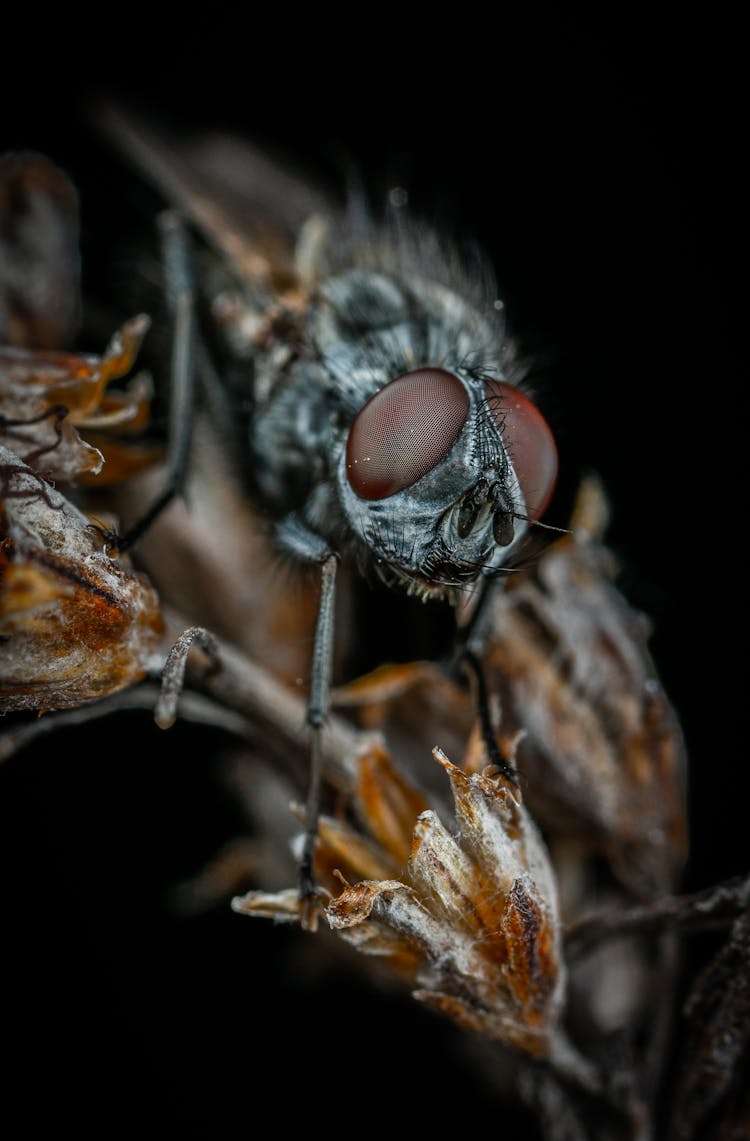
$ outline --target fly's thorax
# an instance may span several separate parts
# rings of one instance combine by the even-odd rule
[[[448,361],[468,363],[498,362],[503,357],[503,333],[499,319],[494,328],[481,312],[445,285],[416,276],[405,277],[375,269],[352,268],[320,283],[311,311],[310,334],[316,355],[337,398],[343,417],[353,418],[370,397],[393,378],[426,363],[438,365]]]
[[[296,316],[298,341],[294,348],[273,338],[253,355],[253,413],[249,442],[255,481],[265,505],[277,513],[299,508],[319,483],[335,479],[350,424],[367,401],[390,380],[425,361],[472,359],[498,353],[497,335],[478,311],[447,287],[412,275],[409,279],[373,268],[350,268],[320,281],[304,314]]]

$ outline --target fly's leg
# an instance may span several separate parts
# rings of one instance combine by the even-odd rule
[[[473,598],[470,613],[467,620],[456,630],[454,651],[458,661],[465,650],[478,654],[481,650],[488,620],[489,608],[489,603],[498,581],[496,577],[483,577],[480,582]]]
[[[320,805],[322,762],[322,729],[329,708],[333,652],[335,584],[338,556],[321,537],[311,530],[294,514],[282,520],[277,529],[277,536],[285,549],[304,561],[318,563],[321,567],[321,590],[315,632],[310,685],[306,719],[311,732],[311,759],[305,818],[305,831],[299,869],[300,919],[301,925],[308,930],[314,930],[316,923],[314,896],[313,860],[317,838]]]
[[[514,765],[503,757],[498,746],[490,710],[490,706],[483,666],[481,660],[471,649],[465,648],[461,653],[460,661],[465,671],[471,673],[474,678],[477,709],[483,741],[489,762],[493,766],[517,788],[519,784],[518,773]]]
[[[167,472],[164,488],[140,518],[122,536],[106,533],[105,538],[118,553],[124,553],[138,541],[160,514],[184,488],[190,451],[195,405],[196,322],[192,271],[189,241],[183,220],[176,211],[162,212],[158,220],[161,238],[167,303],[174,322],[170,378]]]
[[[490,599],[498,580],[494,578],[485,578],[480,585],[478,597],[467,622],[457,630],[453,661],[466,674],[471,674],[474,680],[477,711],[483,740],[489,763],[499,769],[503,776],[517,787],[519,782],[517,770],[500,754],[491,715],[489,699],[481,656],[481,649],[488,620]]]
[[[329,708],[333,644],[335,581],[337,556],[329,551],[322,564],[321,591],[315,634],[310,692],[307,714],[307,721],[312,733],[311,750],[311,764],[305,818],[306,828],[299,872],[302,904],[312,896],[314,889],[312,866],[318,826],[322,765],[322,744],[321,737],[324,720]]]

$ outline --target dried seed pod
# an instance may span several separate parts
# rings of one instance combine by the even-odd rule
[[[605,855],[619,881],[636,896],[649,897],[673,886],[684,864],[687,844],[685,790],[686,758],[682,732],[647,649],[648,625],[612,584],[612,555],[579,522],[583,510],[592,515],[591,499],[603,496],[598,484],[590,480],[582,489],[572,534],[553,544],[528,573],[511,582],[494,599],[485,663],[489,688],[501,698],[505,729],[525,732],[518,757],[525,776],[530,806],[542,825],[557,834],[572,836]],[[602,519],[606,510],[602,502],[592,513]]]
[[[555,880],[541,836],[509,781],[503,775],[466,773],[435,749],[435,758],[448,774],[455,810],[455,834],[431,808],[419,809],[425,801],[394,768],[386,752],[375,748],[359,760],[359,789],[354,796],[354,810],[363,833],[344,822],[322,820],[315,873],[332,895],[324,911],[330,927],[362,952],[386,959],[398,973],[408,977],[416,996],[460,1024],[538,1057],[548,1054],[561,1009],[564,981]],[[287,891],[276,897],[252,891],[232,904],[238,912],[282,918],[298,918]],[[371,876],[375,865],[380,876],[348,883],[348,877]],[[405,861],[401,858],[408,842],[410,850]]]
[[[145,578],[110,558],[101,548],[101,542],[87,517],[5,447],[0,446],[0,710],[28,709],[43,710],[68,708],[96,699],[130,685],[142,678],[155,657],[162,625],[157,596]]]

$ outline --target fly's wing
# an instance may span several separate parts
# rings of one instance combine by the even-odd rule
[[[214,132],[190,135],[148,124],[117,107],[107,106],[98,112],[96,124],[115,148],[195,229],[208,248],[200,251],[200,272],[194,276],[206,334],[200,349],[200,379],[214,419],[237,445],[237,460],[248,476],[246,442],[258,391],[269,392],[275,384],[280,354],[292,351],[303,335],[311,289],[325,268],[328,224],[338,211],[324,194],[244,140]],[[269,344],[278,349],[265,374],[261,375]]]
[[[300,276],[298,238],[306,222],[313,217],[326,217],[333,212],[328,199],[291,171],[282,168],[246,141],[217,133],[188,139],[165,135],[116,108],[108,108],[99,115],[99,124],[113,143],[167,199],[189,219],[208,242],[228,263],[241,282],[252,290],[265,286],[271,293],[293,287]]]

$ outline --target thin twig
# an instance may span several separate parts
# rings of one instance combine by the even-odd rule
[[[684,931],[696,931],[728,925],[750,902],[750,875],[734,877],[712,887],[690,895],[668,896],[654,902],[618,911],[607,911],[584,917],[569,928],[565,940],[566,953],[570,959],[580,956],[592,946],[605,940],[635,931],[642,933],[647,930],[666,927]]]
[[[255,739],[270,730],[273,736],[295,749],[303,749],[309,745],[309,727],[307,723],[307,704],[303,695],[292,691],[261,665],[227,642],[212,636],[213,655],[209,659],[188,653],[185,664],[188,684],[211,697],[224,708],[240,714],[254,727]],[[379,734],[358,731],[342,718],[329,712],[321,732],[321,755],[323,775],[338,792],[351,793],[354,784],[358,757],[383,740]],[[168,615],[171,630],[184,624],[174,615]]]
[[[122,712],[152,712],[160,696],[160,688],[151,684],[142,684],[135,687],[74,709],[51,713],[26,721],[19,722],[0,734],[0,763],[48,734],[89,724],[92,720],[104,718]],[[180,704],[180,715],[183,719],[223,730],[233,735],[245,738],[249,736],[247,721],[235,712],[224,708],[212,699],[196,693],[185,693]]]

